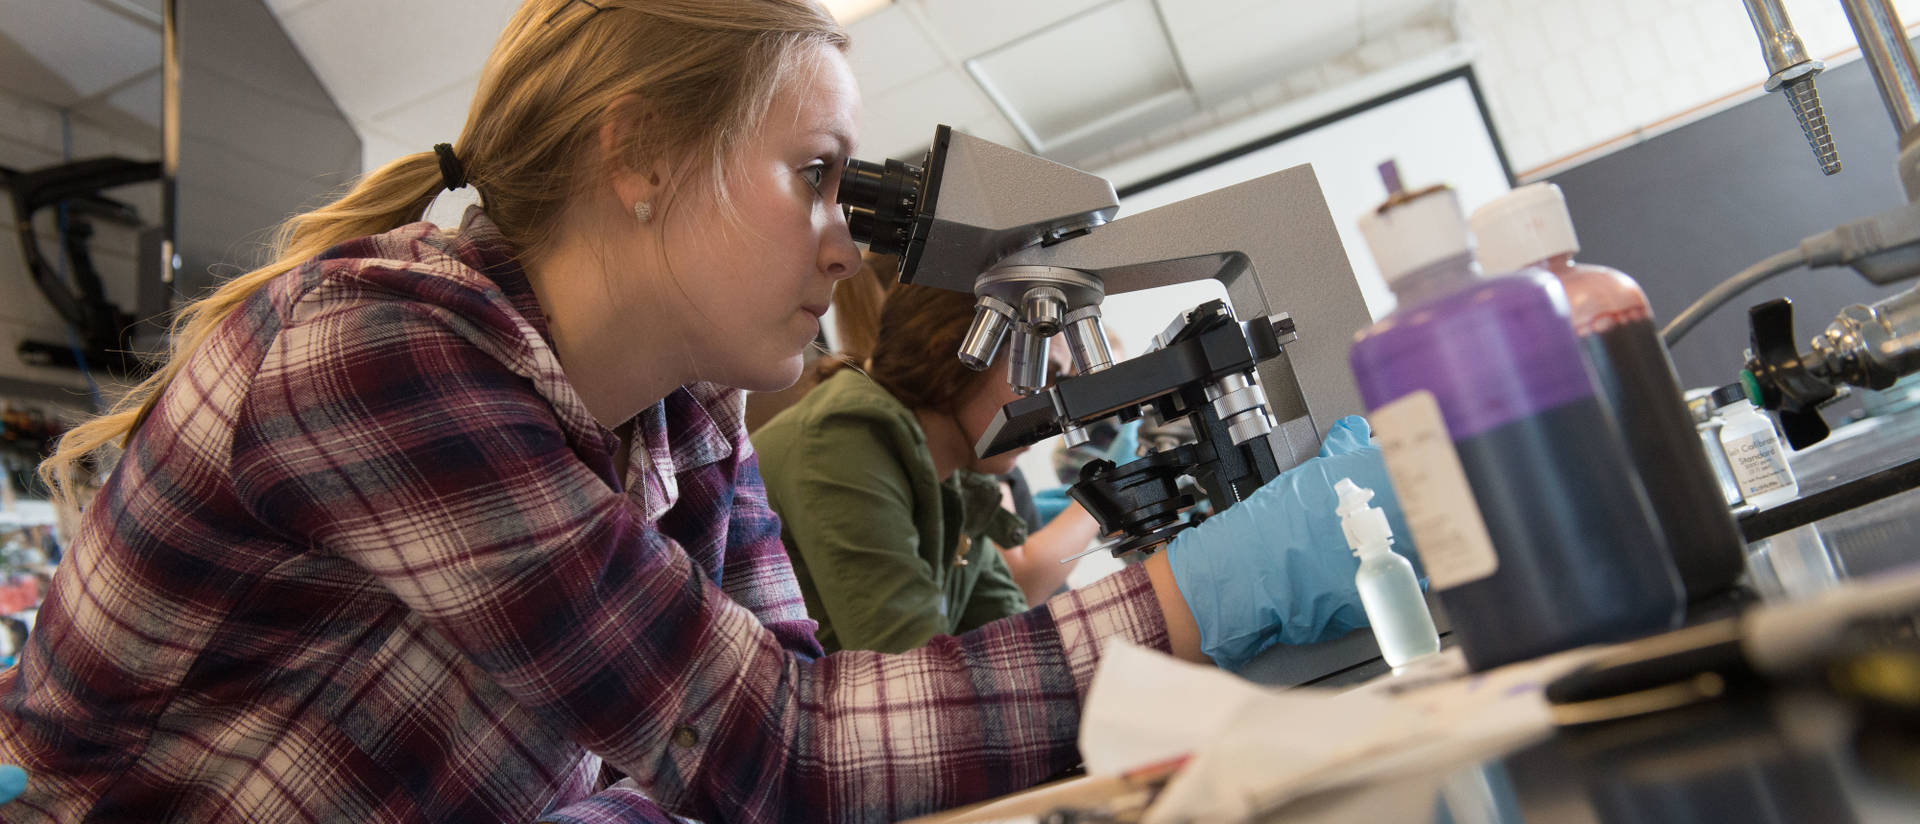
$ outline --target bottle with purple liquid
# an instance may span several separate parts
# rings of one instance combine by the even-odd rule
[[[1655,327],[1651,305],[1635,280],[1615,269],[1574,261],[1579,246],[1562,191],[1551,182],[1523,186],[1478,208],[1471,218],[1472,233],[1479,243],[1478,256],[1487,272],[1504,273],[1531,266],[1556,276],[1568,298],[1571,323],[1597,379],[1600,392],[1620,422],[1635,469],[1648,494],[1689,600],[1698,601],[1730,590],[1744,569],[1745,545],[1726,508],[1726,503],[1685,401],[1669,355]]]
[[[1645,492],[1635,474],[1616,421],[1598,393],[1569,321],[1566,296],[1553,277],[1536,269],[1494,279],[1481,276],[1457,196],[1443,186],[1405,194],[1390,166],[1382,169],[1392,196],[1361,220],[1361,229],[1400,305],[1391,315],[1357,334],[1350,361],[1410,528],[1471,669],[1481,670],[1590,643],[1628,639],[1669,629],[1681,618],[1682,590]]]

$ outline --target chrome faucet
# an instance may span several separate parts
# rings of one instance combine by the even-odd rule
[[[1848,306],[1802,354],[1795,345],[1791,302],[1781,299],[1760,304],[1748,310],[1752,347],[1746,364],[1764,407],[1775,410],[1793,445],[1800,449],[1824,438],[1829,430],[1818,409],[1835,395],[1840,384],[1883,390],[1903,376],[1920,372],[1920,287],[1869,305]],[[1890,0],[1840,0],[1899,139],[1896,171],[1909,202],[1903,206],[1803,239],[1796,250],[1777,255],[1732,280],[1744,286],[1799,266],[1851,266],[1872,283],[1886,285],[1920,276],[1920,63]],[[1834,174],[1840,168],[1812,80],[1822,65],[1808,55],[1777,0],[1745,0],[1771,74],[1765,88],[1785,91],[1825,173]],[[1718,289],[1687,309],[1664,333],[1669,344],[1707,312],[1739,291]]]
[[[1823,62],[1810,56],[1803,42],[1797,34],[1779,0],[1744,0],[1760,43],[1770,75],[1763,86],[1770,92],[1779,91],[1784,93],[1824,173],[1829,176],[1838,173],[1841,166],[1813,78],[1825,68]]]
[[[1910,202],[1920,202],[1920,63],[1890,0],[1840,0],[1862,53],[1899,137],[1898,174]],[[1785,93],[1825,174],[1838,173],[1840,165],[1812,78],[1823,69],[1821,62],[1810,57],[1778,0],[1744,0],[1770,72],[1764,88]]]

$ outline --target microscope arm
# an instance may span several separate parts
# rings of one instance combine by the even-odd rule
[[[1266,318],[1283,310],[1293,318],[1300,338],[1282,354],[1259,364],[1260,380],[1277,426],[1270,437],[1275,456],[1284,470],[1316,454],[1322,429],[1342,416],[1363,410],[1346,358],[1353,335],[1372,321],[1312,168],[1303,165],[1107,223],[1089,233],[1050,245],[1027,248],[1002,261],[1001,266],[1038,265],[1084,271],[1100,278],[1108,295],[1212,278],[1223,282],[1234,314],[1242,319]]]

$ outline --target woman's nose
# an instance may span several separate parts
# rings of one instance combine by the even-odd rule
[[[836,211],[832,223],[825,231],[820,252],[820,268],[828,276],[836,280],[847,278],[859,271],[861,264],[861,253],[851,236],[844,217]]]

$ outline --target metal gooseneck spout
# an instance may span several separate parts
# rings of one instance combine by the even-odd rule
[[[1770,75],[1765,83],[1767,91],[1781,91],[1787,99],[1824,173],[1832,176],[1842,169],[1813,78],[1824,69],[1824,64],[1810,56],[1778,0],[1745,0],[1747,10],[1758,37]]]

